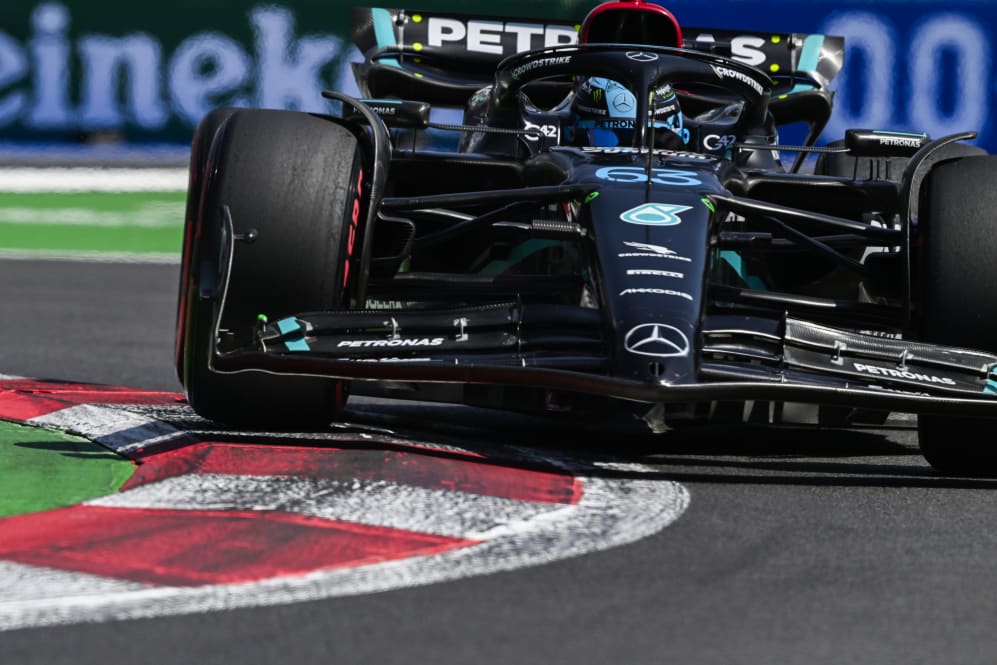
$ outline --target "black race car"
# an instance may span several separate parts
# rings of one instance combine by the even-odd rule
[[[939,137],[856,129],[820,148],[814,146],[832,111],[828,83],[842,66],[843,40],[832,36],[683,29],[673,46],[621,43],[622,32],[573,43],[571,22],[532,22],[374,8],[356,11],[355,40],[366,56],[354,69],[365,100],[329,91],[330,115],[270,110],[216,109],[199,124],[193,144],[177,326],[176,366],[192,407],[202,416],[230,424],[293,427],[329,423],[343,407],[348,392],[495,407],[660,430],[688,423],[719,421],[848,425],[882,422],[890,411],[918,414],[921,449],[932,466],[947,473],[996,472],[997,460],[986,435],[997,420],[997,204],[997,159],[966,143],[974,133]],[[603,104],[590,124],[578,123],[581,94]],[[615,145],[589,143],[592,127],[619,131]],[[440,122],[431,109],[461,108],[464,121]],[[795,147],[777,143],[787,127],[801,127]],[[602,10],[602,25],[623,26],[629,18]]]

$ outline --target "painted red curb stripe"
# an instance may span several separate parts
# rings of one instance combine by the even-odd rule
[[[30,379],[0,380],[0,418],[15,420],[26,420],[51,413],[79,404],[123,404],[166,405],[183,403],[184,397],[178,393],[151,391],[138,391],[128,388],[91,384],[63,383]]]
[[[576,504],[583,494],[582,484],[576,477],[556,470],[527,469],[449,457],[445,454],[415,453],[377,449],[350,449],[232,444],[206,442],[145,457],[134,475],[122,489],[129,489],[144,484],[187,473],[207,473],[252,476],[281,476],[350,481],[382,481],[431,489],[456,491],[530,502]]]
[[[153,585],[180,586],[243,583],[325,569],[344,568],[416,556],[430,555],[478,543],[474,541],[276,512],[250,511],[197,511],[113,508],[80,505],[58,510],[0,520],[0,559],[128,580]]]

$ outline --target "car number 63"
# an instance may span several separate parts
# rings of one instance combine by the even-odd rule
[[[631,167],[611,166],[601,168],[596,171],[596,177],[600,179],[614,182],[633,183],[647,183],[648,175],[645,168],[639,167]],[[703,184],[695,172],[681,170],[654,168],[651,173],[650,181],[654,184],[674,186],[693,186]]]

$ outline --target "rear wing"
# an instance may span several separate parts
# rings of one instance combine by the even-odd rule
[[[381,8],[353,8],[353,42],[364,55],[364,62],[354,64],[354,75],[363,94],[368,97],[396,97],[452,106],[464,106],[476,90],[491,83],[496,66],[506,57],[534,49],[577,43],[578,22],[569,20],[501,17]],[[715,53],[761,69],[776,81],[773,96],[825,89],[840,70],[843,62],[844,41],[842,37],[800,33],[777,33],[708,29],[683,26],[684,48]]]

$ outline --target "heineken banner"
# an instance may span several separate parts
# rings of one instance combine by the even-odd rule
[[[349,63],[360,56],[351,42],[350,3],[339,0],[267,2],[235,0],[219,3],[190,0],[135,2],[122,0],[0,1],[0,141],[68,141],[105,133],[128,141],[187,142],[198,119],[210,108],[227,104],[322,111],[328,108],[320,93],[329,87],[355,93]],[[848,127],[885,128],[927,132],[933,136],[969,129],[980,131],[979,144],[997,151],[997,135],[989,118],[997,90],[992,81],[997,5],[983,2],[916,2],[713,0],[679,0],[666,4],[682,23],[702,28],[819,33],[845,36],[845,67],[836,81],[836,110],[827,135],[839,135]],[[413,4],[412,9],[528,18],[579,21],[595,2],[511,0],[498,4],[427,0]],[[494,20],[481,25],[478,36],[444,33],[448,39],[483,39],[492,44],[503,31],[514,30],[517,38],[534,33],[523,24]]]

